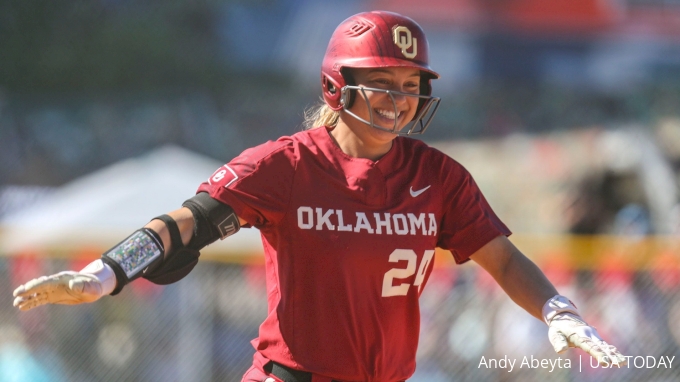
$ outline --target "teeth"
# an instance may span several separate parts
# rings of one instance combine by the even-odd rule
[[[376,110],[378,114],[382,116],[383,117],[390,119],[395,119],[395,112],[391,110],[390,111],[386,110]]]

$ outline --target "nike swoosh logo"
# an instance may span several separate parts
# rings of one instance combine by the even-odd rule
[[[410,190],[410,194],[412,197],[416,197],[423,193],[424,192],[432,186],[430,185],[428,185],[428,186],[422,189],[416,191],[415,192],[411,186]]]

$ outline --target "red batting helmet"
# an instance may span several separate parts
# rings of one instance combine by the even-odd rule
[[[348,102],[346,87],[354,85],[342,69],[350,68],[406,67],[421,70],[421,96],[425,96],[421,102],[414,121],[422,119],[429,109],[430,113],[427,124],[436,110],[440,99],[431,97],[431,79],[439,79],[439,75],[429,67],[428,42],[422,29],[416,22],[409,18],[396,13],[384,11],[371,11],[357,14],[348,18],[338,26],[331,37],[322,65],[321,77],[324,102],[332,109],[337,111],[351,106],[351,94]],[[425,130],[421,123],[420,134]],[[411,127],[409,134],[413,132]]]

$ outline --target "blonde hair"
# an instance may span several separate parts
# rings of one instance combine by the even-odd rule
[[[304,117],[303,126],[305,130],[323,126],[334,127],[337,125],[339,118],[339,112],[331,109],[324,101],[311,107],[304,111]]]

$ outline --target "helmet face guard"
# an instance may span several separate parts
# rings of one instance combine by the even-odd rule
[[[341,89],[341,98],[340,102],[343,106],[344,111],[356,119],[374,128],[395,134],[407,136],[415,134],[423,134],[429,125],[439,106],[440,98],[431,96],[400,92],[376,88],[346,85]],[[392,128],[384,127],[374,124],[373,113],[370,102],[365,91],[385,93],[390,97],[393,105],[395,116],[398,114],[398,110],[395,98],[397,96],[415,97],[419,99],[419,107],[414,117],[407,125],[400,129],[397,123],[399,119],[395,118]],[[369,120],[360,117],[345,107],[350,101],[352,97],[352,92],[360,92],[363,96],[364,101],[369,112]]]
[[[322,64],[321,75],[323,98],[327,105],[334,111],[344,110],[355,118],[381,130],[386,129],[376,126],[370,121],[363,120],[347,110],[351,105],[351,94],[362,90],[343,76],[343,70],[355,68],[378,68],[401,67],[417,69],[421,75],[420,103],[411,127],[403,129],[408,133],[398,132],[396,127],[385,130],[397,134],[407,135],[421,133],[427,128],[439,104],[439,98],[431,97],[431,80],[439,78],[439,74],[432,70],[429,65],[429,46],[423,30],[416,22],[409,18],[396,13],[383,11],[361,12],[345,20],[337,27],[331,38]],[[387,90],[388,94],[403,94]],[[370,91],[386,91],[371,88]],[[412,94],[405,94],[409,96],[419,96]]]

